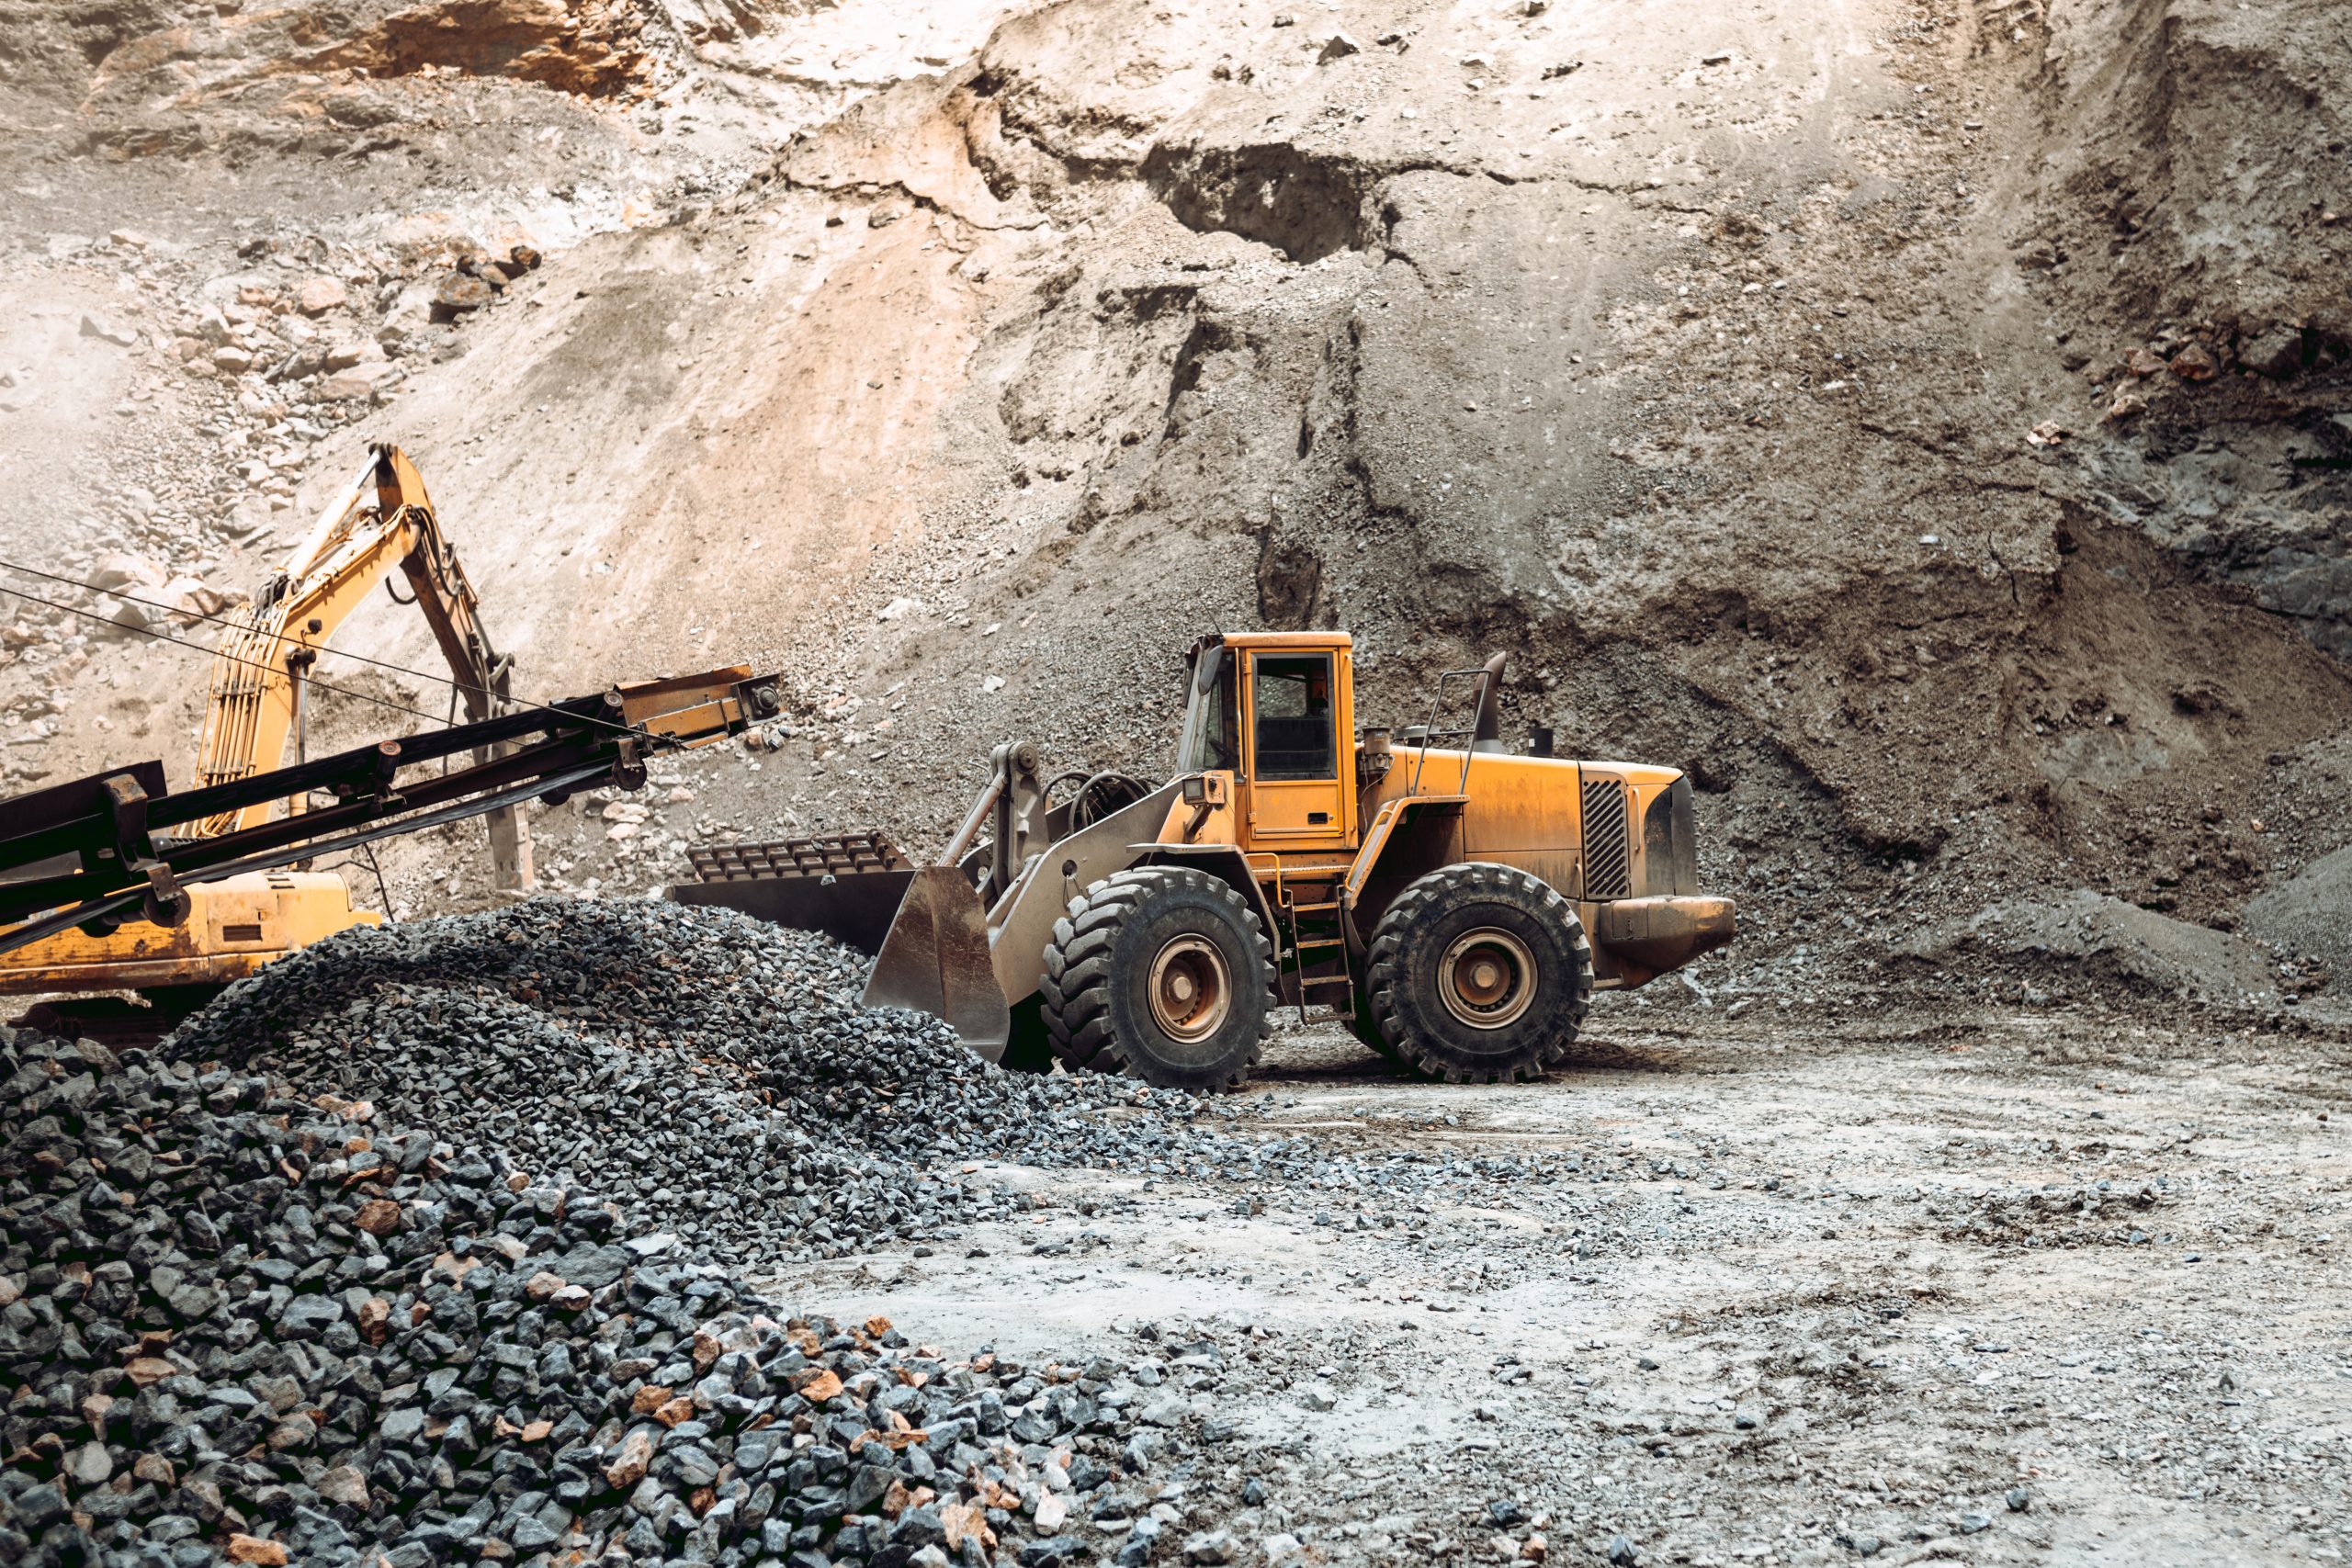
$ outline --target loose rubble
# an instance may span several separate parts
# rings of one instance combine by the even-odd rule
[[[832,1257],[890,1241],[936,1242],[978,1219],[1017,1213],[1034,1201],[962,1166],[978,1161],[1136,1171],[1396,1191],[1554,1176],[1548,1165],[1501,1156],[1453,1163],[1411,1151],[1353,1156],[1301,1138],[1242,1138],[1199,1125],[1203,1102],[1121,1078],[1007,1073],[973,1055],[936,1019],[856,1005],[865,961],[827,939],[723,911],[654,903],[538,900],[492,912],[345,932],[240,982],[166,1043],[176,1060],[267,1073],[494,1149],[543,1182],[594,1187],[642,1228],[673,1231],[729,1259],[778,1262]]]
[[[1,1366],[15,1391],[0,1418],[0,1558],[45,1563],[355,1562],[404,1568],[460,1557],[541,1565],[603,1553],[612,1560],[902,1564],[1056,1563],[1080,1554],[1057,1528],[1083,1517],[1118,1562],[1140,1562],[1151,1544],[1155,1495],[1136,1480],[1174,1435],[1135,1427],[1144,1386],[1114,1363],[1031,1366],[912,1345],[880,1317],[852,1325],[792,1318],[722,1271],[631,1228],[604,1198],[531,1178],[464,1143],[386,1126],[361,1106],[253,1077],[0,1029]]]
[[[1192,1100],[1121,1080],[1026,1077],[996,1069],[964,1048],[938,1020],[858,1006],[864,960],[828,939],[724,912],[645,903],[539,900],[499,911],[346,933],[274,965],[232,989],[168,1043],[176,1059],[269,1073],[491,1147],[548,1182],[594,1185],[641,1226],[675,1231],[728,1257],[779,1260],[830,1256],[880,1241],[933,1239],[982,1214],[1009,1213],[1023,1201],[997,1187],[957,1179],[965,1159],[1133,1162],[1173,1147],[1195,1111]]]

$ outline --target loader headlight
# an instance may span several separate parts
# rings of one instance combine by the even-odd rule
[[[1182,797],[1187,805],[1200,805],[1205,801],[1207,795],[1205,777],[1195,773],[1182,780]]]

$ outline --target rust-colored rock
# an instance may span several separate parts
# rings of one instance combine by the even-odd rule
[[[125,1368],[126,1373],[136,1386],[145,1388],[176,1375],[179,1370],[169,1361],[157,1357],[142,1357],[131,1359]]]
[[[2169,366],[2173,373],[2183,380],[2194,383],[2211,380],[2219,372],[2219,364],[2212,352],[2201,344],[2192,344],[2174,357]]]
[[[801,1378],[795,1390],[811,1403],[820,1404],[842,1393],[842,1384],[840,1376],[829,1369],[814,1371]]]
[[[382,1297],[370,1297],[361,1303],[356,1314],[356,1325],[362,1338],[371,1345],[381,1345],[388,1336],[390,1303]]]
[[[389,1199],[374,1199],[361,1205],[352,1223],[357,1228],[372,1235],[380,1236],[388,1235],[401,1227],[401,1209],[397,1202]]]
[[[947,1551],[952,1554],[959,1552],[966,1540],[977,1540],[984,1551],[993,1551],[998,1540],[987,1523],[983,1508],[977,1504],[954,1503],[942,1506],[940,1515]]]
[[[535,1303],[546,1303],[566,1286],[566,1281],[560,1276],[546,1270],[540,1270],[530,1277],[525,1286],[526,1295]]]
[[[654,1451],[654,1442],[650,1431],[642,1426],[631,1427],[624,1437],[613,1460],[606,1467],[605,1472],[608,1484],[617,1489],[632,1488],[643,1478]]]
[[[673,1397],[673,1390],[667,1386],[647,1385],[638,1391],[632,1401],[632,1412],[637,1415],[649,1416],[658,1410]]]
[[[433,299],[433,313],[435,320],[447,321],[486,307],[494,297],[490,285],[480,277],[460,274],[451,274],[436,288]]]
[[[233,1532],[228,1539],[226,1556],[231,1562],[252,1565],[255,1568],[283,1568],[288,1562],[288,1551],[281,1542]]]
[[[478,75],[518,78],[595,98],[624,94],[649,74],[653,61],[641,45],[642,10],[627,0],[430,0],[386,17],[365,30],[311,57],[311,67],[360,67],[376,78],[409,75],[429,68]]]

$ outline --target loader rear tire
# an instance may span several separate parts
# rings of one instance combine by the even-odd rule
[[[1258,1061],[1270,1026],[1274,974],[1271,943],[1249,902],[1227,883],[1197,870],[1144,866],[1093,883],[1055,925],[1040,989],[1043,1015],[1057,1055],[1069,1067],[1125,1074],[1161,1087],[1207,1091],[1238,1085]]]
[[[1541,880],[1515,867],[1474,861],[1444,868],[1411,883],[1383,915],[1371,943],[1368,981],[1374,1021],[1398,1058],[1430,1077],[1453,1082],[1492,1082],[1538,1077],[1563,1059],[1587,1015],[1594,985],[1591,944],[1571,904]]]

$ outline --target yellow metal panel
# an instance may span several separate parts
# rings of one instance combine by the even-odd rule
[[[1302,653],[1329,653],[1331,657],[1330,710],[1333,726],[1334,776],[1329,780],[1269,780],[1255,776],[1261,769],[1255,754],[1257,730],[1255,657],[1246,659],[1240,675],[1240,728],[1251,776],[1246,783],[1244,848],[1296,852],[1353,845],[1357,804],[1350,741],[1353,734],[1351,663],[1344,647],[1335,647],[1328,634],[1263,634],[1308,639],[1295,643],[1249,643],[1252,649],[1294,656]],[[1310,819],[1318,813],[1327,819],[1318,823]]]
[[[1294,652],[1329,650],[1346,651],[1351,649],[1351,637],[1346,634],[1304,631],[1296,632],[1222,633],[1221,641],[1227,649],[1240,650],[1272,649]]]
[[[141,920],[126,924],[106,938],[93,938],[75,929],[0,955],[0,995],[119,989],[230,981],[252,974],[267,962],[356,924],[381,924],[381,914],[350,908],[345,885],[333,874],[257,873],[187,888],[193,904],[189,919],[178,927],[159,927]]]
[[[1200,803],[1188,803],[1180,795],[1171,804],[1156,842],[1171,844],[1231,844],[1237,842],[1238,824],[1233,805],[1237,793],[1234,774],[1223,770],[1203,774],[1204,798]]]
[[[1465,798],[1461,821],[1465,853],[1474,858],[1520,864],[1565,892],[1574,892],[1572,879],[1581,843],[1577,763],[1568,760],[1522,757],[1506,753],[1398,747],[1387,777],[1365,796],[1370,808],[1416,794],[1452,795],[1457,792]],[[1413,789],[1418,763],[1419,788]]]

